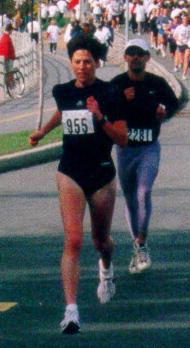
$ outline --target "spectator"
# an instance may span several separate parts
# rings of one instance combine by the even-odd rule
[[[169,26],[170,22],[170,18],[168,14],[168,9],[163,7],[159,9],[161,10],[157,19],[158,35],[158,47],[162,55],[162,57],[166,57],[167,39],[167,30]]]
[[[57,6],[60,14],[63,19],[64,15],[64,14],[67,7],[67,2],[64,0],[58,0],[57,2]]]
[[[103,22],[102,24],[100,24],[94,34],[94,36],[102,45],[102,56],[100,62],[101,66],[104,66],[106,61],[107,61],[107,57],[109,45],[109,41],[111,37],[111,33],[107,27],[106,28]]]
[[[51,2],[48,7],[48,14],[49,20],[53,19],[54,18],[58,15],[59,11],[58,6],[56,4],[55,0]]]
[[[46,23],[48,16],[48,7],[46,3],[44,2],[42,2],[41,5],[41,18],[43,28]]]
[[[149,18],[150,36],[150,42],[151,48],[158,49],[158,29],[157,24],[158,12],[159,10],[155,7],[151,10]]]
[[[100,23],[102,18],[102,8],[100,3],[98,2],[96,2],[93,7],[93,15],[96,23]]]
[[[3,56],[5,60],[5,71],[7,72],[11,71],[13,67],[13,63],[16,58],[15,51],[12,39],[11,38],[11,34],[13,30],[13,28],[12,24],[8,24],[5,29],[5,31],[0,38],[0,56]]]
[[[60,33],[60,29],[59,28],[56,24],[56,21],[53,19],[52,19],[48,27],[46,32],[48,40],[49,40],[49,48],[51,53],[56,54],[57,47],[58,37]]]
[[[190,30],[189,19],[187,15],[184,15],[182,18],[182,23],[179,25],[178,25],[173,34],[173,36],[176,41],[177,48],[176,51],[174,61],[174,72],[177,72],[183,65],[185,52],[188,47],[188,42],[190,38]]]
[[[132,3],[130,1],[129,8],[130,20],[129,24],[131,28],[133,33],[135,33],[137,29],[136,14],[137,0],[133,0]]]
[[[136,15],[137,31],[138,35],[140,35],[144,32],[145,28],[146,15],[145,6],[144,6],[142,1],[140,0],[137,2],[136,11],[135,9]]]
[[[184,59],[183,67],[182,80],[186,80],[187,78],[187,74],[190,64],[190,39],[187,44],[187,49],[185,50]]]
[[[178,14],[177,16],[177,12],[176,11],[176,16],[172,17],[174,18],[171,17],[171,21],[167,30],[167,39],[169,47],[169,51],[172,58],[174,59],[175,57],[177,47],[176,40],[175,40],[173,35],[175,30],[181,23],[181,18]]]
[[[36,18],[32,18],[34,19],[31,19],[28,23],[26,27],[27,32],[30,34],[31,38],[31,40],[35,40],[36,42],[37,43],[38,43],[39,37],[40,26],[38,20]]]
[[[15,30],[20,31],[20,30],[22,23],[23,19],[22,19],[20,10],[18,10],[17,9],[16,14],[13,19],[13,25]]]
[[[71,30],[71,37],[72,39],[83,35],[83,31],[81,25],[80,26],[80,22],[79,20],[75,20],[74,23],[73,28]]]

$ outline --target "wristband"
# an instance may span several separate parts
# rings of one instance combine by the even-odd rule
[[[98,120],[98,124],[102,127],[108,120],[108,119],[106,115],[102,117],[104,118],[100,119],[102,120]]]

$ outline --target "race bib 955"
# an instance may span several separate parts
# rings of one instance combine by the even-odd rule
[[[92,113],[88,110],[87,109],[84,109],[80,110],[67,110],[62,112],[62,120],[64,132],[64,134],[71,135],[76,135],[89,134],[94,133],[93,117]]]

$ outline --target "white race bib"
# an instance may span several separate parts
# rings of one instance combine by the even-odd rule
[[[81,110],[70,110],[62,111],[62,121],[64,130],[64,134],[75,135],[89,134],[94,133],[93,117],[92,113],[88,110],[87,109],[83,109]]]
[[[152,129],[143,129],[133,128],[129,128],[128,132],[128,136],[129,140],[139,142],[152,142],[153,140],[153,134]]]

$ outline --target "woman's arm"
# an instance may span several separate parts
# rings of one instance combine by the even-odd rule
[[[29,140],[30,145],[34,146],[38,144],[39,140],[40,140],[48,133],[55,128],[61,124],[61,112],[57,110],[52,116],[50,120],[46,123],[46,125],[39,130],[38,130],[34,132],[30,135]]]
[[[102,127],[106,134],[111,138],[113,142],[121,146],[125,146],[127,144],[128,140],[127,125],[125,121],[123,120],[118,120],[112,123],[107,119],[107,117],[102,114],[100,110],[98,102],[97,102],[93,96],[92,96],[87,99],[87,107],[93,114],[96,119]]]

